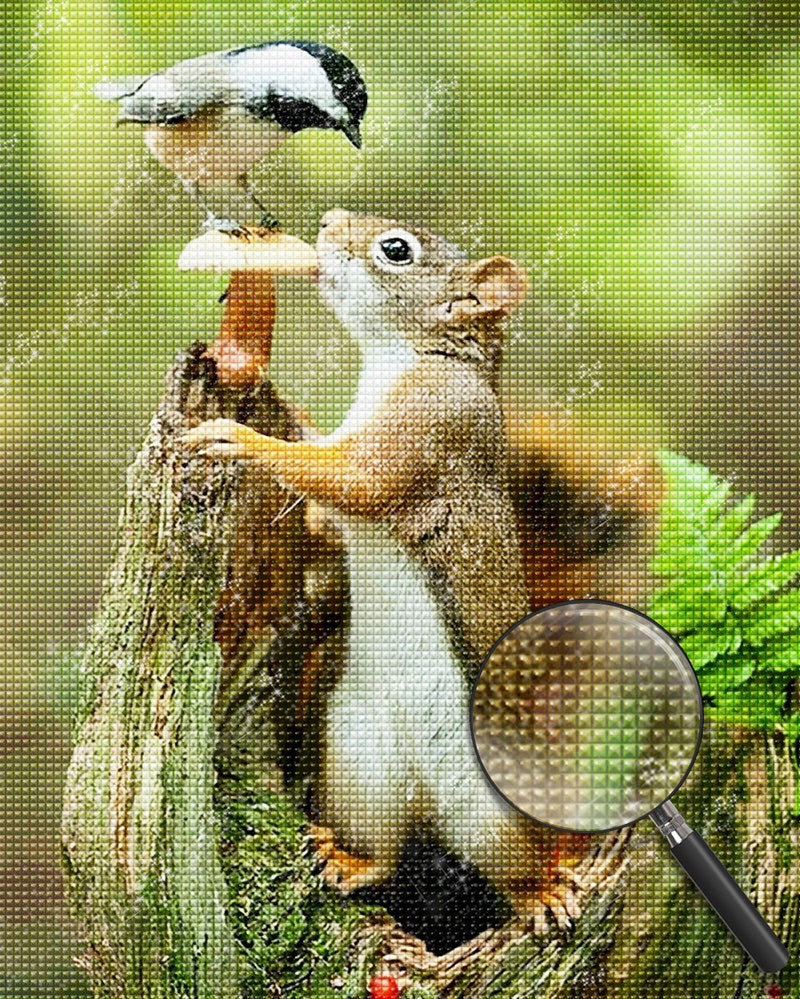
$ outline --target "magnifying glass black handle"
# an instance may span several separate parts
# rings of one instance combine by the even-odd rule
[[[651,813],[651,817],[670,844],[671,853],[760,970],[764,972],[778,972],[788,961],[788,952],[757,910],[699,833],[691,829],[669,801]]]

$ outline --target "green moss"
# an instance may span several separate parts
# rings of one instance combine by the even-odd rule
[[[229,892],[228,915],[233,934],[245,952],[250,969],[241,982],[242,994],[249,999],[289,992],[298,995],[342,997],[348,994],[363,996],[368,957],[359,949],[359,963],[355,963],[350,941],[372,909],[346,902],[326,887],[316,870],[305,817],[287,798],[279,794],[249,792],[240,785],[222,784],[217,793],[217,807],[221,828],[221,855]]]

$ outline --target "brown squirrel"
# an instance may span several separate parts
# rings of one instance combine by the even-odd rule
[[[351,584],[347,663],[327,703],[318,796],[319,818],[333,834],[317,833],[328,879],[344,892],[391,877],[410,836],[426,831],[456,856],[469,861],[522,911],[532,913],[543,930],[548,909],[562,925],[578,911],[567,873],[552,864],[557,836],[515,813],[488,785],[475,758],[468,727],[468,684],[490,647],[529,607],[516,519],[508,488],[507,446],[494,381],[505,320],[528,292],[524,269],[505,256],[469,262],[455,246],[428,231],[407,229],[392,221],[336,211],[325,214],[317,243],[320,292],[359,345],[364,360],[355,399],[339,428],[316,441],[289,442],[267,437],[233,421],[206,422],[185,435],[187,443],[213,458],[244,458],[264,466],[281,484],[319,503],[335,517],[345,542]]]

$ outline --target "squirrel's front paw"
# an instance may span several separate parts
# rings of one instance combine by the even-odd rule
[[[312,824],[309,831],[319,866],[319,871],[328,884],[342,893],[347,894],[357,889],[386,879],[393,872],[384,868],[379,862],[343,851],[336,844],[335,835],[331,829]]]
[[[181,443],[188,448],[197,451],[205,457],[217,459],[226,458],[248,458],[251,454],[250,437],[255,431],[230,419],[216,419],[203,423],[181,435]]]

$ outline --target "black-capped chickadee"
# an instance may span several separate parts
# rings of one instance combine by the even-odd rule
[[[245,187],[259,207],[263,207],[247,185],[246,173],[258,160],[275,149],[289,134],[308,128],[336,129],[342,131],[356,148],[361,146],[359,127],[367,106],[367,90],[357,68],[346,56],[319,42],[277,41],[212,53],[180,62],[152,75],[104,80],[93,89],[99,98],[120,101],[119,124],[130,122],[144,124],[144,140],[154,157],[177,176],[187,191],[199,202],[200,188],[233,181]]]

